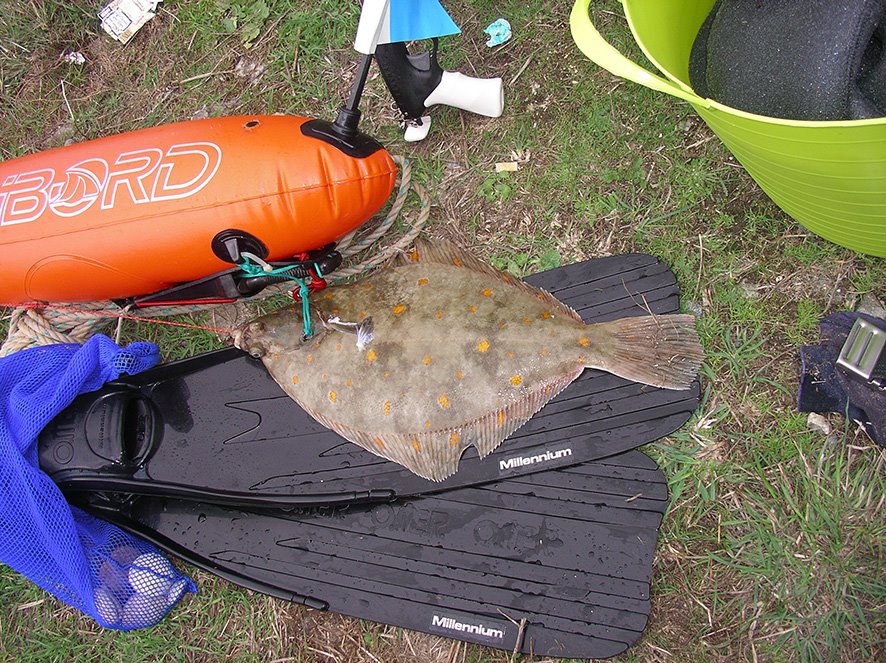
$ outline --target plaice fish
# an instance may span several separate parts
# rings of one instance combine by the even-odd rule
[[[345,438],[428,479],[439,482],[456,472],[462,452],[472,444],[483,458],[588,368],[602,369],[631,380],[672,389],[688,389],[704,356],[690,315],[637,316],[599,324],[585,324],[577,313],[549,294],[501,272],[449,243],[419,241],[414,248],[360,282],[319,291],[310,305],[316,334],[305,339],[301,305],[281,309],[249,323],[234,333],[235,346],[261,359],[277,383],[313,417]]]

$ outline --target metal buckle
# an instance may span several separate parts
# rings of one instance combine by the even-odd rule
[[[857,318],[842,347],[836,364],[846,370],[852,377],[859,378],[880,388],[886,387],[886,330],[875,324],[861,318]]]

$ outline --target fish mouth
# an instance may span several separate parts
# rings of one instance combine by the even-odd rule
[[[244,334],[242,329],[236,329],[231,332],[231,334],[233,345],[239,349],[243,350],[242,343]]]

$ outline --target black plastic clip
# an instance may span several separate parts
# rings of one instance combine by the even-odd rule
[[[289,280],[286,276],[275,274],[261,274],[249,276],[238,266],[211,275],[200,279],[176,285],[156,293],[116,302],[122,306],[130,305],[136,308],[167,305],[220,303],[233,301],[254,296],[267,286]],[[342,255],[334,249],[334,243],[310,253],[302,259],[267,263],[274,269],[290,267],[286,274],[303,279],[317,272],[326,275],[336,270],[342,264]]]

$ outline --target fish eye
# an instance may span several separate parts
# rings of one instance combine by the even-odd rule
[[[244,350],[252,357],[256,359],[260,359],[266,354],[267,350],[263,343],[259,342],[250,342],[247,347],[240,348]]]

